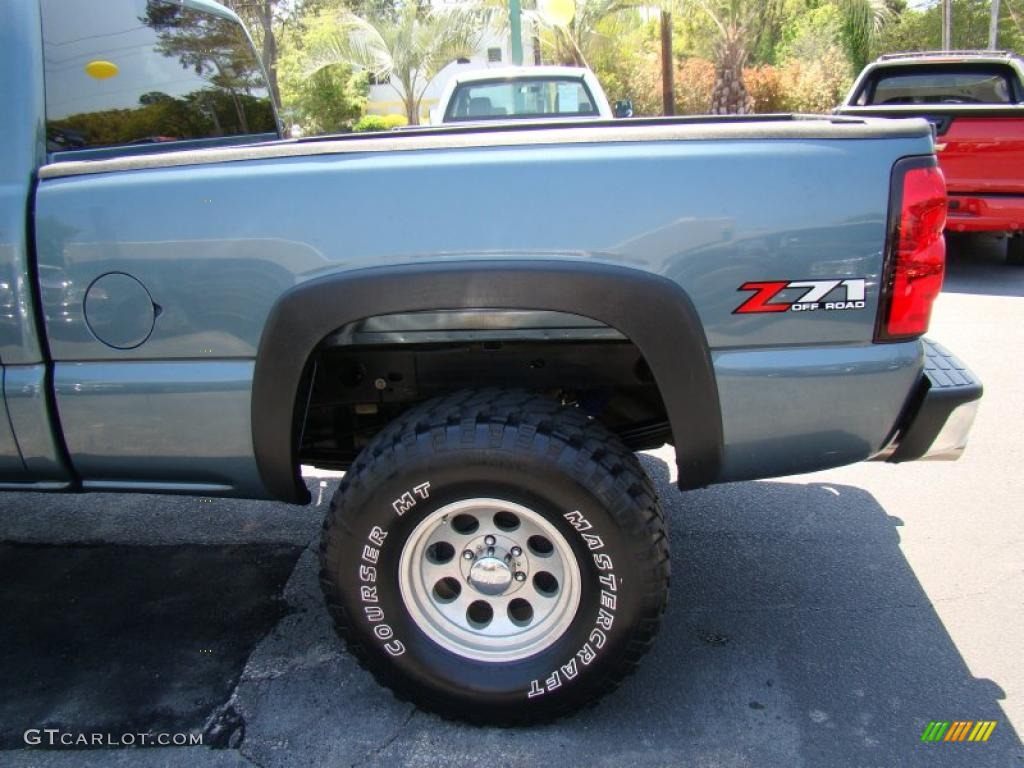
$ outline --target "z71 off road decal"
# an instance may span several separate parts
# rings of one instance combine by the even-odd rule
[[[845,279],[838,280],[764,281],[743,283],[738,291],[751,291],[755,294],[734,310],[733,314],[764,313],[773,313],[793,311],[824,311],[865,309],[866,279]],[[794,291],[788,294],[789,301],[779,296],[788,291]]]

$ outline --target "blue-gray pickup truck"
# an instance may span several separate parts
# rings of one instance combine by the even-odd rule
[[[868,459],[954,458],[964,446],[982,386],[951,354],[923,338],[943,278],[946,193],[927,121],[836,117],[708,118],[430,128],[380,135],[284,140],[261,65],[238,17],[209,0],[25,0],[5,4],[0,32],[0,348],[4,417],[0,422],[0,477],[3,489],[180,493],[309,503],[302,464],[347,471],[328,512],[321,543],[321,579],[328,609],[351,652],[395,693],[448,716],[502,723],[541,721],[570,711],[617,687],[653,642],[667,596],[670,564],[658,497],[633,452],[669,443],[675,447],[678,488],[814,471]]]

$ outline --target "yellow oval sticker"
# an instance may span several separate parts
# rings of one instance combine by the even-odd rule
[[[119,69],[117,65],[109,61],[103,60],[94,60],[87,63],[84,68],[87,75],[98,80],[104,80],[115,76],[119,73]]]
[[[538,6],[541,13],[546,18],[548,22],[556,26],[567,27],[573,20],[576,14],[576,4],[575,0],[540,0]]]

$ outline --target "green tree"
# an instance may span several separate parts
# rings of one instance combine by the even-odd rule
[[[842,40],[844,20],[837,3],[824,3],[793,16],[787,26],[778,48],[777,57],[780,63],[795,59],[808,62],[821,60],[838,48],[842,49]]]
[[[259,49],[262,63],[266,72],[269,86],[276,103],[281,104],[281,97],[278,81],[278,59],[280,42],[286,17],[283,0],[224,0],[225,4],[237,13],[243,21]]]
[[[941,6],[936,5],[924,8],[909,8],[887,25],[879,39],[875,54],[904,51],[933,50],[941,47]],[[991,7],[990,0],[953,0],[953,16],[952,43],[954,49],[977,49],[987,47],[988,27]],[[999,48],[1024,54],[1024,0],[1002,0],[999,24]]]
[[[347,64],[380,80],[387,80],[402,99],[410,125],[419,124],[421,102],[427,86],[445,66],[456,59],[471,56],[478,47],[483,35],[486,19],[477,5],[450,5],[422,8],[416,2],[406,2],[392,14],[364,18],[349,12],[341,12],[332,35],[310,51],[309,75],[338,64]]]
[[[157,33],[156,50],[168,57],[176,57],[183,67],[192,70],[220,91],[231,97],[242,132],[249,132],[245,97],[263,89],[265,84],[260,65],[238,25],[215,16],[168,4],[149,2],[141,21]]]
[[[645,98],[642,93],[646,88],[646,72],[641,72],[651,66],[651,57],[657,55],[658,20],[646,17],[636,8],[607,17],[599,23],[597,29],[599,43],[591,50],[588,61],[597,76],[610,100]],[[661,108],[646,109],[643,114],[661,114]]]
[[[383,7],[393,7],[394,0],[304,0],[220,0],[238,14],[245,24],[259,52],[274,99],[279,105],[283,102],[279,84],[279,60],[287,46],[289,35],[297,29],[301,29],[303,20],[308,17],[315,17],[325,11],[370,4]]]
[[[309,75],[311,51],[323,46],[336,32],[336,19],[332,13],[317,13],[306,16],[287,38],[279,59],[280,83],[283,115],[289,124],[299,126],[305,135],[342,132],[350,130],[352,123],[364,114],[368,94],[368,79],[366,71],[356,73],[349,64],[341,63],[325,66]]]
[[[1000,29],[1000,41],[1004,40],[1001,35],[1004,30],[1012,33],[1012,37],[1016,40],[1017,46],[1014,50],[1021,51],[1020,43],[1024,40],[1024,1],[1020,0],[1004,0],[1001,6]]]

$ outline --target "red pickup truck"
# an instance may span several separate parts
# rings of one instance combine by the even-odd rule
[[[1016,54],[996,51],[941,51],[885,55],[867,66],[855,82],[845,102],[836,112],[847,115],[926,118],[934,125],[937,153],[949,192],[947,231],[1004,234],[1008,239],[1007,262],[1024,266],[1024,71],[1024,60]]]

